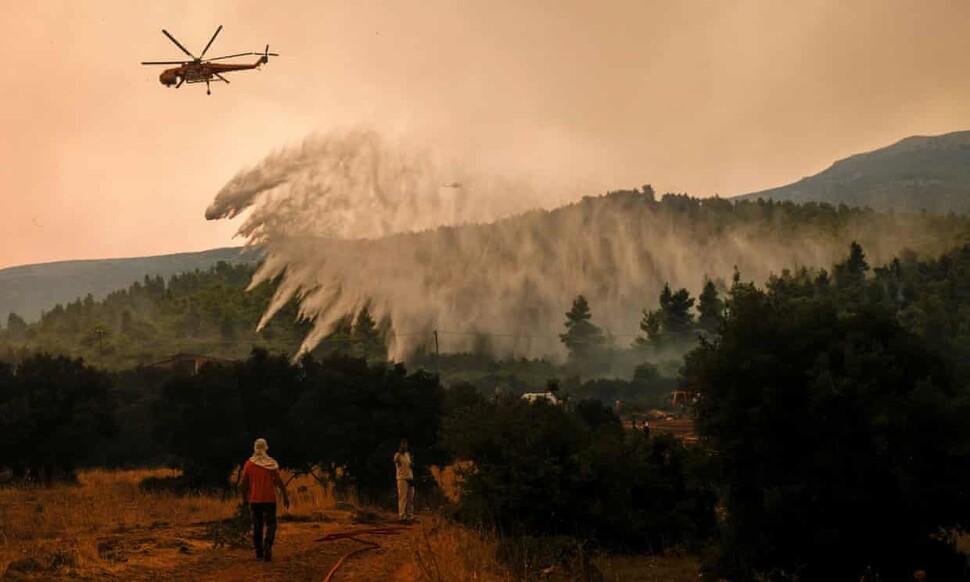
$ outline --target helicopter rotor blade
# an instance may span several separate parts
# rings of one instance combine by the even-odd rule
[[[187,63],[184,61],[159,61],[155,62],[141,62],[142,65],[169,65],[174,64],[183,65]]]
[[[181,44],[169,33],[164,29],[162,29],[163,34],[164,34],[177,46],[186,54],[194,60],[199,60]]]
[[[202,59],[222,29],[224,27],[221,25],[219,25],[214,34],[208,43],[203,50],[198,59]]]
[[[222,56],[206,59],[206,61],[211,61],[223,59],[232,58],[243,56],[247,56],[252,55],[258,53],[249,52],[240,53],[231,55]]]

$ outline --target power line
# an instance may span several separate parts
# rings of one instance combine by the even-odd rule
[[[480,331],[468,332],[441,330],[437,333],[450,335],[473,336],[499,337],[510,338],[539,339],[556,339],[560,338],[560,334],[523,334],[507,333],[485,332]],[[611,334],[608,337],[637,337],[643,334],[636,333]]]
[[[486,337],[512,339],[560,339],[560,334],[555,333],[541,334],[492,332],[484,331],[466,331],[444,330],[439,329],[420,332],[387,333],[376,337],[383,339],[392,339],[406,337],[426,337],[432,341],[437,341],[439,335],[446,335],[468,337]],[[247,344],[259,341],[274,344],[285,344],[302,345],[306,339],[295,339],[277,340],[256,336],[246,339],[215,339],[195,338],[177,339],[176,343],[217,344]],[[320,340],[319,344],[348,343],[360,342],[365,338],[353,337],[330,337]],[[610,333],[608,337],[615,338],[638,337],[643,334],[637,333],[630,333],[614,334]]]

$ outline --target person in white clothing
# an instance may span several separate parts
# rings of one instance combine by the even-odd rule
[[[409,442],[405,439],[400,442],[399,450],[393,458],[396,469],[396,474],[398,497],[398,509],[399,519],[403,521],[411,521],[414,517],[414,500],[415,494],[413,464],[413,459],[409,451]]]

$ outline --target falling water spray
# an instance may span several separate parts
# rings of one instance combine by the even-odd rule
[[[276,294],[259,324],[260,328],[292,298],[299,300],[300,316],[314,322],[300,352],[316,347],[339,319],[368,305],[372,313],[393,323],[391,354],[401,358],[440,330],[447,351],[471,349],[485,337],[498,355],[557,356],[563,352],[557,336],[573,297],[583,293],[591,302],[595,322],[607,329],[621,346],[632,340],[643,308],[655,308],[656,297],[665,282],[697,292],[706,277],[729,278],[736,267],[746,278],[758,281],[789,266],[828,266],[845,254],[849,241],[860,240],[873,263],[884,261],[908,245],[923,251],[942,251],[944,239],[914,232],[910,222],[894,219],[876,229],[865,215],[855,215],[825,237],[808,225],[783,228],[760,221],[740,221],[714,226],[688,213],[666,212],[647,194],[631,194],[586,198],[578,188],[513,174],[497,175],[406,138],[389,138],[372,129],[360,128],[312,136],[301,144],[271,153],[261,163],[236,175],[220,191],[206,213],[208,219],[230,218],[249,211],[238,233],[264,250],[265,258],[251,284],[278,279]],[[561,200],[576,201],[554,210],[546,210]]]

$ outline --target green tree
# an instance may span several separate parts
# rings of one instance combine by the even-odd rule
[[[660,302],[660,314],[663,333],[669,335],[678,340],[689,338],[694,329],[694,320],[691,311],[695,302],[686,289],[682,288],[674,293],[666,282],[659,298]]]
[[[633,347],[641,350],[659,347],[662,341],[662,319],[659,311],[653,310],[651,311],[643,310],[641,319],[639,326],[644,335],[636,338],[633,343]]]
[[[698,298],[698,304],[697,308],[699,315],[697,323],[697,327],[702,331],[710,335],[716,333],[718,327],[720,323],[724,308],[723,302],[720,298],[716,286],[712,280],[706,279],[701,293]]]
[[[602,330],[591,322],[592,316],[590,307],[584,295],[579,295],[573,302],[571,309],[566,314],[566,333],[560,334],[560,338],[569,351],[569,362],[581,368],[595,367],[601,357],[606,346],[606,340]]]
[[[178,374],[166,381],[162,387],[162,397],[153,412],[154,424],[154,438],[164,444],[165,449],[175,457],[189,487],[203,489],[229,487],[232,467],[243,461],[254,437],[246,431],[246,411],[238,380],[239,366],[207,364],[196,374]]]
[[[341,475],[340,484],[354,488],[359,496],[370,500],[385,499],[388,483],[388,467],[401,439],[408,438],[417,464],[417,479],[430,481],[429,466],[446,462],[436,445],[440,424],[440,413],[445,404],[443,391],[435,375],[422,371],[409,374],[403,366],[384,363],[369,365],[363,358],[352,358],[337,354],[321,360],[306,357],[301,363],[303,380],[299,398],[286,415],[285,421],[308,464],[318,465],[333,476]]]
[[[850,253],[847,259],[841,263],[837,264],[834,269],[835,284],[839,287],[844,288],[858,286],[864,284],[866,273],[871,269],[865,258],[865,254],[862,248],[857,242],[853,241],[850,245]]]
[[[644,310],[639,326],[644,335],[635,339],[633,344],[635,348],[645,349],[650,347],[657,348],[667,344],[679,344],[690,340],[694,329],[694,320],[691,311],[695,302],[687,290],[682,288],[676,292],[671,291],[669,284],[666,282],[659,296],[659,309],[650,311]]]

